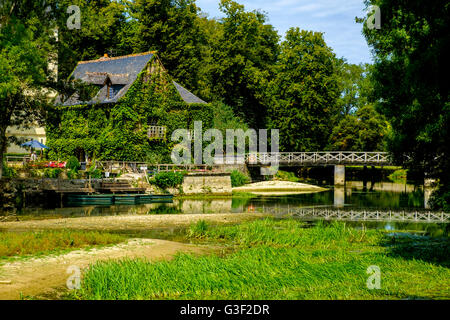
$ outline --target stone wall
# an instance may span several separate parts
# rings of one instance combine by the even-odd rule
[[[192,173],[185,176],[183,182],[182,187],[183,193],[187,195],[198,194],[230,195],[232,194],[231,178],[229,173]]]

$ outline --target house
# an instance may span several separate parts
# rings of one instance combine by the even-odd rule
[[[81,160],[88,158],[114,160],[143,161],[151,152],[159,156],[163,154],[170,162],[169,147],[170,141],[167,139],[176,128],[191,128],[194,121],[201,120],[207,127],[212,125],[213,111],[210,105],[173,80],[160,61],[155,51],[116,57],[105,56],[95,60],[79,62],[71,75],[71,79],[82,84],[80,89],[67,96],[58,96],[55,101],[55,108],[47,122],[47,134],[50,157],[60,159],[75,155]]]

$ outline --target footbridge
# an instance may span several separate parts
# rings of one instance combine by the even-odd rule
[[[296,166],[303,165],[312,166],[335,165],[360,165],[371,166],[392,165],[392,162],[387,152],[349,152],[341,151],[331,152],[326,151],[322,152],[288,152],[266,153],[262,153],[246,154],[246,163],[249,165],[261,165],[273,163],[278,163],[285,166],[287,165]]]
[[[245,158],[246,164],[249,166],[266,166],[270,165],[289,166],[325,166],[334,165],[334,185],[345,185],[345,165],[351,165],[374,166],[383,166],[392,165],[392,162],[389,153],[385,152],[361,152],[331,151],[325,151],[323,152],[288,152],[266,153],[255,153],[247,154]]]

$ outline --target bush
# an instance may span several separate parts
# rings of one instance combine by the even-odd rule
[[[288,172],[279,170],[275,176],[276,180],[287,181],[294,182],[298,182],[301,180],[292,172]]]
[[[77,170],[71,169],[67,172],[67,177],[70,179],[79,179],[80,177],[80,175]]]
[[[2,166],[3,164],[3,178],[13,178],[17,176],[17,172],[14,168],[8,167],[5,160],[4,159]]]
[[[231,181],[232,187],[238,187],[246,184],[250,182],[250,178],[246,175],[237,170],[233,170],[231,173]]]
[[[183,183],[183,178],[185,174],[184,172],[161,172],[155,175],[155,176],[150,182],[160,188],[165,190],[166,189],[170,187],[173,188],[177,187]]]
[[[86,172],[87,176],[89,176],[94,179],[98,179],[102,178],[102,172],[98,167],[97,169],[95,163],[93,163],[88,169]]]
[[[47,178],[58,178],[62,172],[63,171],[59,168],[53,168],[55,169],[50,168],[46,168],[44,171],[44,177]]]
[[[77,172],[81,167],[81,166],[78,160],[75,156],[71,156],[67,162],[66,167],[71,170],[73,170]]]

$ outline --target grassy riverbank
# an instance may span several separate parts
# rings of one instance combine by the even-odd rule
[[[93,246],[115,244],[123,241],[127,238],[121,235],[94,231],[78,231],[64,230],[50,231],[29,232],[0,232],[0,260],[12,257],[24,257],[32,255],[41,255],[54,253],[58,253],[64,251]]]
[[[281,220],[265,219],[260,221],[246,222],[236,226],[225,226],[210,228],[203,220],[196,223],[185,236],[193,241],[223,246],[222,254],[197,257],[181,253],[170,261],[151,263],[143,259],[102,262],[93,265],[84,274],[81,290],[74,293],[72,297],[83,299],[392,299],[415,298],[450,298],[448,288],[450,284],[449,240],[434,240],[426,238],[393,238],[378,230],[357,230],[342,223],[322,224],[307,229],[303,223],[292,220]],[[366,282],[369,276],[365,271],[374,264],[381,269],[381,289],[367,289]]]

